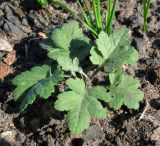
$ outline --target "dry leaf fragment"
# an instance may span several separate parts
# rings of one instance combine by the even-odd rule
[[[14,49],[12,52],[8,53],[5,59],[3,60],[5,64],[6,63],[8,65],[12,65],[16,60],[16,51]]]
[[[1,63],[0,66],[0,80],[2,80],[7,76],[12,73],[13,73],[13,71],[11,67],[12,66],[6,65],[8,64]]]
[[[48,38],[45,33],[41,32],[38,33],[38,34],[40,38],[45,39],[47,39]]]

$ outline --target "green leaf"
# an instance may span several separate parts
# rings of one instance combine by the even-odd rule
[[[69,22],[65,24],[60,28],[55,29],[53,32],[49,32],[48,35],[48,39],[44,40],[46,41],[41,42],[41,46],[43,47],[47,47],[49,52],[48,55],[48,57],[52,59],[57,61],[60,66],[62,66],[62,69],[66,71],[77,72],[78,72],[82,69],[79,67],[79,63],[82,61],[89,55],[90,49],[89,39],[88,38],[84,36],[82,29],[81,29],[76,21],[69,21]]]
[[[123,104],[129,108],[132,109],[138,109],[139,107],[139,102],[144,99],[144,94],[141,90],[137,89],[140,87],[140,82],[136,79],[133,78],[129,76],[124,75],[123,73],[117,72],[115,73],[110,73],[109,76],[110,81],[111,85],[109,88],[110,92],[110,97],[111,95],[112,99],[109,103],[111,107],[115,109],[119,109]]]
[[[98,65],[99,65],[99,66],[103,64],[104,60],[102,55],[101,52],[96,48],[98,47],[92,47],[90,52],[91,56],[90,59],[93,64]]]
[[[85,128],[86,130],[89,126],[89,120],[90,118],[88,110],[85,105],[84,106],[82,102],[81,104],[80,104],[76,107],[68,112],[66,119],[66,121],[68,124],[70,130],[73,135],[78,135],[82,133]]]
[[[22,98],[21,106],[20,107],[20,111],[24,111],[27,107],[28,105],[33,103],[36,99],[36,97],[40,97],[46,99],[54,92],[54,85],[55,85],[60,81],[63,79],[62,76],[62,72],[58,70],[56,70],[52,75],[50,66],[46,65],[41,66],[43,67],[34,67],[29,71],[24,72],[17,76],[12,80],[13,85],[17,86],[14,92],[14,99],[17,100]]]
[[[78,78],[74,79],[70,79],[66,81],[66,82],[70,89],[71,89],[80,94],[84,94],[83,93],[85,89],[85,85],[84,81]]]
[[[95,117],[96,118],[105,118],[107,113],[106,109],[103,108],[101,104],[98,100],[99,99],[103,101],[108,101],[109,99],[106,95],[105,90],[102,86],[101,88],[100,86],[89,89],[85,87],[85,84],[83,80],[78,78],[74,79],[68,79],[66,82],[69,87],[72,90],[70,91],[66,91],[62,93],[58,96],[58,100],[55,103],[55,107],[57,110],[64,111],[68,111],[66,120],[70,130],[73,135],[78,135],[82,133],[84,129],[88,128],[89,126],[89,120],[91,116]],[[96,92],[97,90],[99,92],[97,93]],[[98,94],[99,93],[100,95],[99,96]],[[105,94],[103,95],[101,95],[101,94]]]
[[[79,105],[79,101],[81,101],[81,97],[80,94],[77,93],[73,91],[67,91],[69,92],[64,92],[61,94],[59,94],[58,99],[56,102],[55,107],[57,109],[60,111],[66,111],[71,110],[77,105]]]
[[[123,66],[121,65],[127,64],[136,65],[136,63],[138,59],[138,52],[131,46],[130,45],[130,36],[127,29],[123,29],[119,31],[114,33],[109,36],[104,32],[102,31],[99,35],[98,39],[96,41],[97,46],[92,48],[90,54],[91,52],[91,55],[90,60],[91,60],[93,64],[103,67],[106,72],[113,72],[121,67]]]
[[[80,72],[82,70],[79,66],[79,62],[78,58],[75,58],[72,60],[69,55],[67,50],[57,49],[54,50],[49,52],[48,55],[48,56],[57,61],[60,66],[62,66],[62,69],[66,71],[70,71],[74,73],[75,72]]]
[[[84,46],[88,44],[89,40],[88,38],[84,36],[82,29],[79,27],[78,22],[74,21],[69,21],[69,22],[63,25],[60,29],[56,29],[52,36],[52,40],[53,40],[56,47],[61,49],[65,49],[67,50],[72,49],[77,52],[78,51],[80,52],[78,53],[82,53],[80,51],[84,50],[83,46],[84,47],[87,48],[87,46]]]
[[[40,6],[44,8],[45,7],[48,5],[48,1],[46,0],[37,0],[37,1],[40,5]]]
[[[108,102],[112,99],[111,98],[110,95],[109,97],[105,88],[101,86],[97,86],[95,87],[90,89],[90,94],[96,98],[103,101]]]

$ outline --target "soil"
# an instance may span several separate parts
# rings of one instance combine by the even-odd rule
[[[160,0],[152,0],[151,8],[148,19],[149,25],[149,31],[145,34],[142,32],[143,20],[140,0],[119,0],[119,7],[116,12],[116,19],[113,28],[114,31],[122,27],[126,27],[131,30],[132,38],[132,45],[138,50],[139,54],[138,68],[134,73],[137,78],[141,81],[141,88],[145,93],[145,99],[140,104],[139,110],[129,110],[125,107],[123,107],[117,111],[110,111],[107,119],[101,120],[91,119],[90,126],[80,137],[72,137],[65,123],[65,113],[60,113],[53,108],[53,96],[47,100],[39,100],[28,108],[26,112],[22,113],[19,113],[19,103],[13,100],[13,92],[14,88],[11,81],[15,76],[21,72],[29,69],[34,66],[43,64],[46,58],[46,51],[42,49],[39,45],[41,38],[39,32],[47,32],[50,28],[54,28],[73,18],[58,7],[52,4],[49,5],[47,9],[39,9],[33,0],[25,0],[21,3],[17,0],[0,0],[0,39],[5,39],[13,48],[16,52],[16,61],[11,65],[8,66],[12,69],[12,73],[0,81],[0,145],[3,146],[160,146],[160,26]],[[0,64],[6,64],[3,59],[9,53],[6,51],[0,51]],[[67,5],[73,8],[78,12],[74,1],[66,1]],[[97,78],[102,78],[103,74],[98,74]],[[133,72],[129,70],[128,72]]]

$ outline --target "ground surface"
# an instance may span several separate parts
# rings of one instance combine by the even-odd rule
[[[38,44],[40,40],[39,32],[45,32],[52,28],[62,24],[71,18],[68,14],[64,13],[60,8],[51,5],[46,9],[37,9],[32,0],[24,0],[24,5],[20,5],[19,1],[15,0],[0,0],[0,39],[4,39],[11,44],[16,52],[17,58],[15,62],[7,64],[8,63],[4,59],[7,54],[5,51],[0,50],[0,65],[7,65],[12,73],[1,81],[0,82],[0,145],[4,146],[13,145],[17,146],[21,145],[28,146],[88,146],[160,146],[160,0],[152,0],[151,11],[149,15],[149,31],[145,36],[142,31],[143,19],[141,15],[141,5],[139,0],[119,0],[119,7],[116,13],[116,20],[114,26],[114,30],[124,27],[128,27],[131,31],[132,35],[132,43],[138,51],[140,55],[140,58],[138,62],[138,68],[135,72],[136,77],[141,81],[141,87],[145,94],[145,99],[141,103],[140,109],[136,111],[128,110],[124,107],[120,110],[115,112],[110,111],[109,116],[106,120],[101,121],[91,120],[90,128],[86,130],[80,138],[71,137],[64,120],[65,114],[58,113],[53,107],[53,97],[46,101],[42,100],[38,100],[34,105],[29,107],[25,113],[20,114],[18,111],[18,107],[19,103],[15,103],[12,98],[14,88],[11,83],[11,81],[17,74],[30,68],[36,65],[40,65],[45,61],[46,53]],[[75,7],[75,3],[71,1],[66,3],[71,7]]]

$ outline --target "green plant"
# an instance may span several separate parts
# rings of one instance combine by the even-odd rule
[[[36,0],[39,5],[43,8],[45,8],[48,4],[48,0]]]
[[[112,0],[108,0],[108,4],[107,8],[108,8],[106,12],[106,20],[105,33],[106,31],[109,35],[111,32],[113,23],[113,19],[115,14],[115,10],[118,2],[118,0],[114,0],[113,5],[112,7]]]
[[[29,104],[31,104],[38,98],[42,98],[46,99],[51,96],[55,96],[55,87],[57,84],[65,81],[65,88],[63,92],[61,92],[56,88],[57,99],[54,104],[54,108],[60,111],[67,111],[66,121],[72,134],[77,135],[81,134],[89,125],[90,117],[101,119],[107,118],[107,111],[106,107],[102,107],[101,101],[108,103],[109,106],[114,109],[119,109],[123,105],[124,105],[131,109],[138,109],[140,101],[143,99],[144,95],[142,91],[138,89],[140,86],[140,82],[131,76],[125,74],[123,70],[124,65],[128,64],[136,66],[136,62],[138,58],[138,53],[130,44],[130,35],[127,29],[120,30],[109,35],[103,31],[98,35],[95,46],[91,46],[89,38],[85,37],[81,29],[76,21],[70,21],[61,27],[47,33],[48,39],[42,41],[40,45],[48,50],[48,57],[56,64],[54,68],[52,64],[32,68],[31,71],[27,71],[22,73],[13,79],[13,84],[17,86],[14,92],[14,100],[21,100],[21,104],[20,108],[21,112],[25,110]],[[83,68],[84,60],[90,55],[91,66],[94,67],[98,66],[96,70],[90,78]],[[94,75],[100,70],[106,73],[106,81],[110,81],[105,85],[101,85],[101,83],[94,84]]]
[[[142,0],[143,6],[143,14],[144,20],[143,31],[146,32],[147,32],[148,28],[148,25],[147,20],[150,7],[151,1],[152,0]]]
[[[108,0],[107,3],[108,3],[107,5],[108,9],[106,11],[106,17],[105,22],[103,21],[101,11],[101,0],[83,0],[83,2],[80,2],[80,0],[77,0],[77,3],[83,16],[83,17],[78,16],[71,8],[67,7],[64,3],[59,0],[52,0],[52,2],[60,6],[65,10],[71,14],[78,20],[86,27],[90,30],[95,37],[97,37],[99,33],[103,30],[109,34],[111,33],[113,21],[118,0],[113,0],[113,6],[112,4],[112,0]]]

